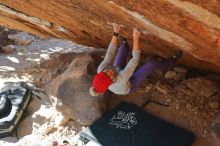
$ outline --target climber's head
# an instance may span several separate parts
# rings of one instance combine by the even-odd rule
[[[106,69],[103,71],[108,77],[109,78],[113,81],[115,80],[115,71],[112,69]]]
[[[106,69],[101,72],[95,75],[95,76],[93,80],[93,85],[90,89],[90,94],[93,96],[98,96],[100,94],[105,92],[112,83],[113,82],[115,78],[115,74],[114,70],[110,69]]]

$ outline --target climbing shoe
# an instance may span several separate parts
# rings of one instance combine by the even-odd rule
[[[177,52],[171,57],[174,58],[176,60],[180,59],[182,56],[183,52],[178,50],[179,51],[175,51]]]

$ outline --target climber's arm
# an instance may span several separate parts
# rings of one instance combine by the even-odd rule
[[[136,29],[134,29],[133,32],[133,47],[132,56],[133,56],[128,63],[125,68],[122,72],[123,73],[123,77],[127,80],[129,80],[129,79],[132,75],[134,71],[137,66],[140,59],[141,50],[140,45],[140,32]]]
[[[97,71],[98,73],[104,69],[107,65],[109,65],[114,57],[116,51],[117,45],[117,36],[120,30],[120,25],[116,24],[113,24],[114,35],[113,36],[109,45],[105,56],[104,59],[99,66]]]

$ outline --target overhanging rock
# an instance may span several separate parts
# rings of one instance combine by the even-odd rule
[[[22,0],[18,1],[0,0],[0,24],[10,27],[23,30],[28,32],[47,37],[50,36],[59,38],[68,39],[81,44],[97,47],[106,47],[108,44],[111,37],[112,28],[110,24],[116,22],[124,25],[122,34],[127,37],[131,44],[132,38],[132,28],[136,27],[140,28],[143,34],[142,41],[143,54],[154,53],[165,57],[171,54],[178,49],[183,50],[186,55],[181,59],[180,63],[193,67],[220,72],[220,47],[218,41],[218,37],[220,33],[220,1],[205,1],[159,0],[155,1],[149,0],[145,0],[144,3],[131,0],[114,0],[110,1],[104,0],[77,0],[73,1],[63,0],[62,1],[56,0],[38,0],[26,1]]]

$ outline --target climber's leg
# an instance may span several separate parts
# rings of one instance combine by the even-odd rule
[[[165,71],[170,68],[173,67],[174,63],[182,56],[182,52],[176,52],[176,54],[171,57],[168,58],[160,61],[151,61],[142,66],[140,69],[135,72],[134,73],[130,79],[130,81],[132,85],[131,90],[130,88],[130,93],[132,93],[136,91],[141,85],[144,82],[145,78],[149,76],[152,72],[156,70]]]
[[[125,65],[126,67],[126,62],[128,54],[129,48],[128,43],[125,41],[123,41],[120,47],[119,47],[117,55],[114,62],[114,66],[116,66],[120,68],[120,69],[124,69]]]

